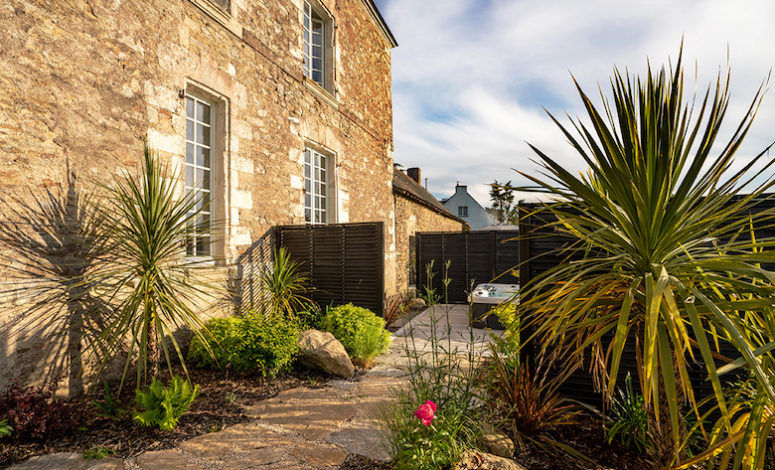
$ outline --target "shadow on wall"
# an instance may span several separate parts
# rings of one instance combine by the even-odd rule
[[[0,390],[4,389],[10,379],[17,379],[21,384],[56,381],[71,396],[83,393],[86,354],[81,354],[82,348],[103,331],[108,322],[111,309],[104,299],[99,298],[86,276],[95,268],[96,261],[108,254],[110,249],[100,230],[99,218],[93,202],[97,195],[78,189],[75,176],[68,169],[67,185],[54,191],[47,188],[42,194],[30,192],[27,198],[16,197],[0,202],[0,250],[9,252],[0,263],[0,359]],[[105,351],[94,350],[94,360],[101,361],[105,356]]]
[[[264,307],[270,303],[270,294],[267,289],[262,286],[261,273],[267,269],[271,269],[273,263],[275,246],[275,230],[271,229],[266,232],[237,258],[237,277],[230,282],[229,290],[233,296],[234,305],[237,305],[240,312],[244,312],[249,310],[262,311]]]

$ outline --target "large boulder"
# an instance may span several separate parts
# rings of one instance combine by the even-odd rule
[[[453,470],[526,470],[523,466],[514,461],[483,452],[470,450],[464,453],[457,464],[453,468]]]
[[[301,335],[299,342],[300,354],[300,362],[310,367],[317,368],[331,374],[347,378],[353,376],[355,372],[353,364],[344,347],[331,333],[314,330],[305,330]]]

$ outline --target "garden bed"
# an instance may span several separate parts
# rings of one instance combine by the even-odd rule
[[[111,449],[116,457],[130,457],[146,451],[170,448],[187,439],[210,432],[216,432],[224,427],[251,420],[244,412],[244,406],[275,396],[281,391],[301,386],[314,388],[324,386],[332,376],[297,365],[292,372],[275,378],[263,378],[258,376],[190,369],[192,383],[200,385],[199,395],[187,413],[183,415],[177,427],[171,431],[162,431],[156,428],[142,427],[133,422],[131,413],[116,421],[100,416],[92,400],[103,400],[103,393],[97,392],[67,400],[77,418],[71,430],[38,442],[0,442],[0,468],[5,468],[33,456],[57,452],[82,452],[100,447]],[[134,385],[126,385],[121,397],[123,408],[131,409],[134,393]],[[184,375],[181,368],[174,373]]]
[[[514,460],[530,470],[553,470],[558,468],[580,470],[614,469],[619,470],[639,470],[652,467],[650,463],[645,459],[644,455],[634,450],[629,450],[615,442],[608,444],[606,434],[603,428],[599,417],[583,414],[578,417],[578,424],[557,427],[552,433],[552,438],[562,444],[570,447],[575,451],[595,461],[597,465],[580,461],[575,461],[565,453],[550,449],[542,449],[538,446],[527,442],[525,452],[521,453],[517,450],[517,455]]]

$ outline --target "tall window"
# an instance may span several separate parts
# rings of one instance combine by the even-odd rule
[[[458,206],[458,216],[461,217],[468,217],[468,206]]]
[[[186,248],[187,255],[194,257],[208,257],[212,255],[212,246],[213,242],[211,237],[212,211],[211,205],[213,182],[213,170],[214,124],[215,114],[213,105],[196,97],[186,97],[186,163],[185,190],[187,194],[196,193],[198,201],[196,209],[201,209],[196,221],[196,225],[189,228],[190,233]]]
[[[327,30],[326,26],[330,19],[323,16],[313,7],[309,1],[305,1],[304,6],[303,35],[303,64],[304,74],[323,87],[327,87],[326,78],[328,73],[327,68]]]
[[[329,157],[311,149],[305,149],[304,156],[304,178],[305,200],[305,222],[314,224],[331,222],[328,211],[329,197],[328,193],[329,185],[328,172]]]

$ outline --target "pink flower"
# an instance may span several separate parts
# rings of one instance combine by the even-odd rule
[[[425,404],[420,405],[416,411],[415,410],[415,415],[425,426],[429,426],[434,418],[437,406],[433,401],[429,400],[424,403]]]

